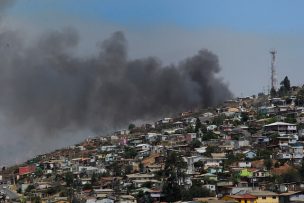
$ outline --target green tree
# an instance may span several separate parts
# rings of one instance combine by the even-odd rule
[[[286,75],[284,79],[281,83],[281,87],[282,86],[288,91],[290,91],[291,87],[290,85],[290,81]]]
[[[153,184],[151,183],[153,182],[149,181],[144,183],[143,182],[142,187],[151,188]]]
[[[165,163],[164,171],[165,173],[165,179],[163,187],[163,191],[166,195],[165,199],[169,202],[173,202],[181,199],[182,184],[184,180],[185,175],[185,171],[187,167],[187,164],[180,155],[175,152],[170,152],[167,156]]]
[[[211,153],[215,153],[216,152],[218,148],[214,146],[209,146],[206,148],[206,152],[204,154],[207,156],[211,156]]]
[[[263,149],[258,149],[257,152],[257,157],[261,159],[269,159],[270,157],[271,154],[272,156],[272,151],[271,150]]]
[[[67,172],[65,175],[65,181],[67,186],[70,187],[73,185],[74,181],[74,176],[72,172]]]
[[[25,193],[28,193],[31,192],[34,188],[35,190],[35,186],[34,185],[30,185],[26,188]]]
[[[273,164],[272,165],[272,160],[269,158],[264,160],[264,164],[268,171],[269,170],[271,169]]]
[[[236,154],[231,153],[227,154],[226,158],[228,159],[224,160],[224,166],[226,167],[236,162],[238,162],[244,159],[245,155],[240,153]]]
[[[98,183],[99,179],[99,174],[95,173],[93,173],[91,179],[91,181],[92,185],[96,185]]]
[[[283,81],[281,81],[280,85],[281,85],[279,90],[278,93],[280,97],[282,97],[288,95],[290,92],[290,88],[291,90],[290,86],[290,82],[287,76],[286,76]]]
[[[184,201],[192,201],[193,198],[206,197],[214,196],[215,195],[211,193],[211,191],[206,188],[203,187],[201,182],[193,180],[192,185],[189,189],[183,189],[182,192],[181,199]]]
[[[35,174],[37,177],[41,177],[43,174],[43,170],[39,167],[38,166],[35,172]]]
[[[195,164],[193,164],[195,168],[200,168],[198,169],[204,168],[204,164],[203,161],[199,160],[199,161],[193,163]]]
[[[214,132],[211,131],[209,131],[203,135],[202,138],[203,141],[207,141],[213,139],[217,139],[218,138],[218,134],[217,136]]]
[[[284,119],[284,122],[296,124],[294,123],[298,123],[297,122],[296,118],[290,117],[288,117]]]
[[[127,174],[131,174],[133,170],[133,166],[128,164],[124,166],[124,174],[127,175]]]
[[[144,164],[141,162],[139,164],[139,170],[142,174],[144,172],[145,168]]]
[[[300,179],[301,181],[301,176],[299,172],[297,171],[299,170],[294,169],[290,169],[290,170],[283,174],[282,173],[282,178],[283,182],[287,183],[294,182],[299,182]]]
[[[203,134],[206,133],[207,133],[207,126],[204,124],[202,124],[201,131]]]
[[[93,188],[91,184],[87,183],[84,185],[83,186],[83,190],[92,190]]]
[[[202,146],[202,143],[198,140],[195,140],[191,141],[191,143],[189,145],[192,150],[195,148],[198,148]]]
[[[304,161],[302,161],[301,166],[299,169],[299,175],[300,175],[302,180],[304,180]]]
[[[57,193],[58,191],[58,187],[54,188],[56,187],[51,187],[47,188],[46,194],[47,193],[49,195],[53,195]]]
[[[278,121],[279,120],[275,117],[272,117],[267,120],[267,124],[270,124]]]
[[[302,87],[298,92],[296,96],[297,96],[297,103],[299,103],[303,104],[304,102],[304,88]]]
[[[198,133],[202,126],[200,119],[197,117],[196,119],[195,132],[196,133]]]
[[[219,126],[222,125],[225,119],[226,118],[224,114],[220,114],[220,115],[214,118],[212,124],[215,125]]]
[[[195,133],[195,130],[192,125],[190,125],[186,127],[185,132],[188,133]]]
[[[124,158],[129,159],[133,159],[137,156],[137,152],[135,148],[131,147],[125,147],[124,152]]]
[[[130,125],[129,123],[128,129],[131,130],[132,130],[136,127],[135,124],[131,123]]]
[[[274,166],[275,168],[279,168],[280,166],[280,162],[276,161],[278,162],[275,162]]]
[[[109,171],[111,171],[112,176],[121,176],[122,172],[121,167],[118,163],[119,162],[115,161],[110,165],[108,167]]]
[[[36,203],[41,203],[42,201],[40,197],[39,196],[35,196],[31,198],[31,202]]]
[[[277,95],[277,94],[276,90],[272,87],[270,91],[270,94],[271,98],[275,98]]]
[[[243,123],[248,121],[249,118],[248,113],[242,112],[241,115],[241,120]]]

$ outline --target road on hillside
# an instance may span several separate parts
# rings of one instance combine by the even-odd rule
[[[19,197],[17,193],[13,191],[8,188],[8,185],[0,185],[0,191],[4,191],[4,193],[8,196],[10,200],[14,200],[19,199]]]

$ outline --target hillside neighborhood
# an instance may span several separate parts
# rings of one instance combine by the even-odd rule
[[[108,136],[100,136],[87,139],[81,143],[58,150],[51,153],[39,155],[20,165],[7,167],[3,166],[0,175],[0,202],[38,202],[63,203],[67,202],[104,203],[198,202],[213,203],[281,203],[304,202],[304,87],[291,86],[287,76],[281,83],[281,87],[277,90],[271,90],[269,95],[262,93],[248,97],[234,99],[226,101],[219,106],[183,112],[173,117],[166,117],[155,122],[138,125],[131,124],[124,129],[112,133]]]

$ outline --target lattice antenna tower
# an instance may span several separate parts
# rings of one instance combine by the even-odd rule
[[[275,89],[276,91],[277,89],[277,81],[276,72],[275,65],[276,55],[277,51],[274,49],[270,51],[271,57],[271,88]]]

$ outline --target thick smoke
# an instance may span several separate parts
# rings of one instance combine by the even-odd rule
[[[150,120],[197,107],[204,107],[219,103],[232,96],[227,86],[217,76],[220,70],[217,56],[207,50],[201,50],[194,56],[181,61],[178,65],[165,66],[157,59],[153,57],[133,60],[129,59],[127,55],[127,42],[122,32],[116,32],[108,39],[99,44],[97,56],[85,57],[77,57],[74,53],[78,47],[79,39],[76,30],[69,28],[57,31],[49,31],[31,41],[20,31],[5,28],[2,21],[8,7],[13,4],[15,0],[0,0],[0,141],[0,165],[18,163],[37,154],[78,142],[87,136],[101,132],[106,132],[123,127],[136,120]]]
[[[120,127],[134,120],[156,118],[171,113],[180,111],[199,106],[204,107],[218,103],[232,96],[227,87],[216,75],[220,70],[217,56],[207,50],[201,50],[195,56],[185,59],[177,65],[163,66],[155,57],[133,60],[129,60],[127,56],[127,45],[123,32],[117,32],[100,44],[98,56],[85,59],[73,56],[72,51],[78,45],[78,36],[76,31],[72,29],[65,29],[61,31],[49,32],[40,37],[37,41],[29,46],[25,46],[21,37],[14,33],[4,31],[0,36],[0,59],[1,63],[0,70],[0,111],[15,125],[30,121],[51,133],[69,127],[98,129]]]

